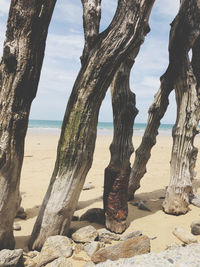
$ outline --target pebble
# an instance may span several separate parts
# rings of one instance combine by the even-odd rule
[[[146,211],[150,211],[151,213],[151,210],[147,207],[143,201],[139,201],[138,205],[138,209]]]
[[[90,190],[96,187],[93,187],[95,186],[90,183],[86,184],[85,183],[82,190]]]
[[[200,266],[200,243],[196,243],[198,244],[192,244],[187,246],[163,251],[164,252],[156,253],[150,253],[133,257],[128,259],[120,259],[116,261],[112,261],[108,260],[106,262],[98,264],[95,266],[102,267],[112,267],[121,266],[130,267],[128,266],[143,267],[155,266],[162,267],[169,267],[173,266],[182,267],[196,267]]]
[[[21,229],[21,225],[17,223],[14,223],[13,228],[13,230],[18,231],[22,230]]]

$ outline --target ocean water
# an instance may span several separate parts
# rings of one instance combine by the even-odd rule
[[[51,120],[31,120],[29,121],[28,130],[29,132],[48,133],[59,133],[61,128],[62,122],[63,121]],[[99,122],[98,125],[97,131],[98,135],[112,135],[113,133],[113,123],[111,122]],[[171,135],[171,133],[173,125],[171,124],[161,124],[159,130],[159,134],[162,135]],[[134,135],[143,135],[146,125],[145,123],[135,123],[134,128]]]

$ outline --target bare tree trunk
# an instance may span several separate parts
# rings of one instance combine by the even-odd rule
[[[24,141],[28,123],[28,119],[31,103],[36,93],[42,65],[48,27],[56,0],[45,1],[27,0],[20,0],[16,1],[12,0],[10,8],[3,54],[2,60],[0,66],[0,160],[0,250],[4,248],[14,248],[13,223],[19,203],[19,190],[20,176],[24,152]]]
[[[191,41],[191,34],[195,34],[199,27],[198,20],[198,8],[192,12],[193,16],[190,21],[190,12],[197,4],[195,0],[193,1],[183,1],[178,14],[173,22],[171,26],[169,46],[169,64],[168,68],[166,72],[161,78],[161,84],[160,88],[155,97],[154,101],[149,110],[149,114],[147,126],[143,137],[142,142],[136,152],[135,160],[132,168],[129,183],[129,192],[128,190],[129,199],[133,198],[136,190],[140,187],[140,181],[144,175],[146,171],[146,166],[151,154],[151,148],[155,145],[159,127],[160,121],[164,115],[166,110],[168,106],[168,97],[170,93],[173,89],[175,85],[176,80],[179,76],[186,56],[188,52],[191,48],[193,44]],[[196,38],[193,37],[193,42]]]
[[[137,55],[131,54],[121,65],[115,76],[111,85],[111,91],[114,122],[114,135],[112,143],[110,147],[111,157],[110,163],[105,170],[104,185],[104,208],[106,220],[106,227],[116,233],[122,233],[127,227],[127,223],[126,221],[128,213],[127,197],[128,183],[131,168],[130,167],[130,157],[134,150],[132,142],[133,128],[134,119],[138,112],[135,106],[135,94],[131,92],[129,85],[130,72],[136,56]],[[138,53],[138,48],[136,53]]]
[[[142,34],[141,29],[141,25],[145,23],[144,19],[151,10],[154,0],[148,1],[136,0],[138,1],[126,0],[119,0],[116,13],[108,29],[96,36],[93,49],[89,50],[86,58],[83,53],[82,67],[74,85],[67,107],[62,128],[55,167],[48,190],[45,197],[35,225],[32,234],[30,245],[33,249],[40,249],[48,236],[59,234],[63,235],[68,232],[72,216],[76,207],[78,199],[88,171],[91,167],[96,137],[96,132],[99,109],[103,99],[117,69],[126,53],[133,49]],[[96,1],[85,0],[84,9],[93,6],[93,12],[96,5],[87,5],[87,3],[96,3]],[[100,11],[96,11],[97,17]],[[84,23],[86,31],[86,24]]]

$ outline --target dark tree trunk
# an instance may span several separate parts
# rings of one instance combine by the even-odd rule
[[[7,248],[14,248],[13,225],[14,218],[19,205],[19,190],[20,176],[24,152],[24,141],[28,123],[28,119],[31,103],[36,94],[44,53],[46,37],[49,24],[56,0],[43,1],[28,0],[20,0],[16,1],[12,0],[10,8],[3,54],[0,66],[0,158],[0,245],[0,249]]]
[[[193,7],[198,5],[195,0],[193,1],[189,1],[182,3],[178,14],[173,22],[171,26],[169,46],[169,64],[168,68],[166,72],[161,78],[161,85],[159,90],[155,97],[154,101],[152,105],[149,110],[149,116],[147,126],[141,144],[137,150],[135,160],[131,172],[129,184],[129,199],[133,198],[136,190],[140,187],[140,181],[144,175],[146,171],[146,166],[151,154],[151,148],[155,145],[159,127],[160,121],[164,115],[166,110],[168,106],[168,97],[171,91],[174,89],[176,81],[178,78],[182,70],[182,66],[186,63],[185,59],[187,56],[188,52],[192,47],[195,40],[199,25],[198,22],[199,18],[198,17],[198,8],[191,14],[195,14],[190,18],[190,12]],[[193,34],[194,36],[190,35]]]
[[[104,208],[106,220],[106,227],[116,233],[122,233],[127,227],[127,223],[126,221],[128,213],[127,197],[128,183],[131,168],[130,167],[130,157],[134,150],[132,142],[133,128],[134,119],[138,112],[135,106],[135,94],[131,92],[129,85],[130,72],[136,56],[137,55],[131,54],[121,65],[115,76],[111,85],[111,90],[114,124],[114,135],[112,143],[110,147],[111,157],[110,163],[105,170],[104,187]]]
[[[95,38],[94,46],[89,52],[83,54],[82,67],[74,85],[67,107],[62,127],[55,167],[48,190],[45,197],[35,225],[32,234],[30,245],[33,249],[40,249],[48,236],[59,234],[64,235],[68,232],[72,216],[77,205],[77,202],[87,174],[92,164],[93,155],[96,137],[96,133],[99,109],[106,92],[118,67],[127,53],[134,49],[134,45],[141,40],[140,36],[142,35],[141,26],[145,23],[144,19],[151,10],[154,0],[148,1],[136,0],[138,1],[126,0],[119,0],[116,13],[108,29]],[[92,2],[96,3],[96,0],[90,1],[87,0],[86,3]],[[99,10],[95,11],[98,17]],[[88,8],[87,3],[83,7]]]

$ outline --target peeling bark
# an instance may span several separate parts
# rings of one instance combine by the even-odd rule
[[[146,172],[146,166],[151,154],[151,148],[155,145],[156,141],[156,137],[158,133],[158,129],[160,125],[160,121],[165,113],[169,103],[168,99],[170,92],[174,89],[176,80],[179,76],[181,72],[186,58],[187,58],[188,52],[192,47],[194,42],[197,37],[199,28],[199,10],[197,1],[182,1],[180,9],[175,19],[171,25],[170,37],[169,46],[169,65],[166,72],[161,78],[161,84],[160,88],[155,97],[154,101],[149,110],[149,115],[147,124],[144,135],[142,139],[142,143],[136,151],[136,154],[133,166],[131,172],[129,183],[129,189],[128,191],[129,199],[133,199],[135,192],[140,186],[140,181]]]
[[[31,236],[30,245],[33,249],[40,249],[48,236],[59,234],[64,235],[68,233],[69,228],[72,216],[77,205],[77,202],[88,171],[91,167],[95,143],[99,109],[106,92],[118,67],[127,53],[135,48],[133,47],[140,42],[140,36],[142,35],[141,26],[144,22],[144,19],[151,10],[154,0],[148,1],[136,0],[138,1],[126,0],[119,0],[116,13],[109,27],[103,33],[99,34],[93,49],[89,53],[87,61],[82,61],[82,67],[74,85],[67,107],[62,127],[61,136],[59,142],[56,162],[55,167],[48,190],[45,197]]]
[[[48,27],[56,0],[44,1],[29,0],[31,1],[22,0],[16,1],[12,0],[10,8],[3,54],[0,66],[0,160],[0,250],[4,248],[14,248],[13,225],[14,218],[19,205],[19,190],[20,176],[24,152],[24,141],[28,123],[28,119],[31,103],[36,93],[42,65]]]

